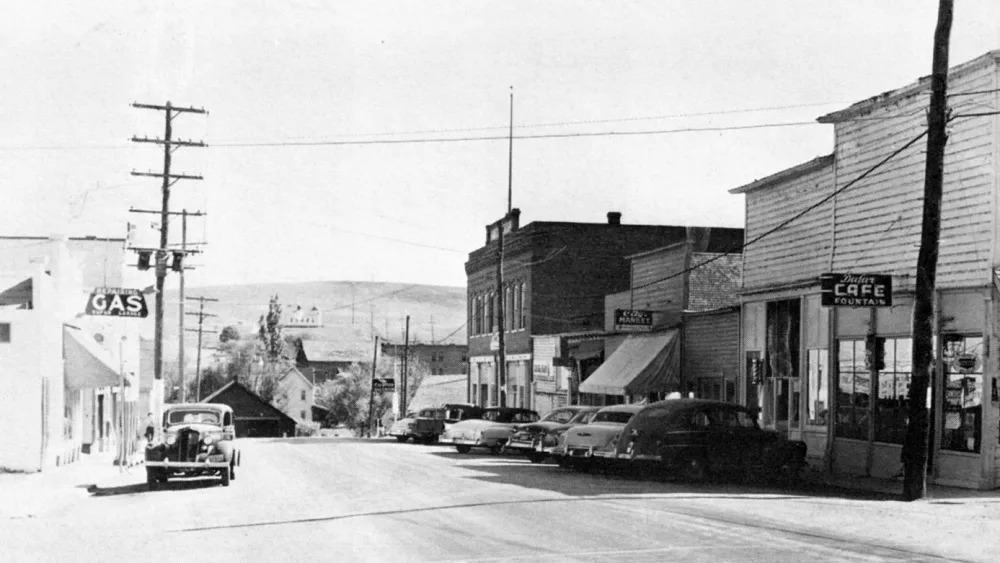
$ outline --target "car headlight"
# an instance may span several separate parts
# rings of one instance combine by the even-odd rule
[[[214,440],[214,436],[210,434],[208,434],[204,436],[202,440],[204,444],[208,445],[212,444]]]
[[[168,445],[173,445],[177,442],[177,438],[176,434],[167,434],[165,438],[165,443]]]

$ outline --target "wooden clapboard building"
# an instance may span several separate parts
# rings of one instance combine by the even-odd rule
[[[744,249],[741,339],[742,370],[737,393],[741,402],[760,407],[762,424],[808,443],[809,456],[818,466],[840,473],[890,478],[901,475],[901,444],[905,430],[912,347],[911,322],[916,262],[920,239],[926,141],[890,156],[925,130],[930,84],[927,78],[818,118],[834,127],[834,152],[731,190],[745,196],[747,240],[775,231]],[[1000,487],[1000,411],[997,387],[1000,322],[1000,256],[1000,184],[1000,117],[982,109],[1000,107],[998,50],[950,69],[949,104],[952,115],[946,152],[935,315],[936,345],[935,374],[930,395],[932,418],[930,480],[940,484],[979,488]],[[892,276],[892,307],[823,307],[819,276],[833,273],[878,274]],[[875,373],[866,359],[868,337],[884,339],[883,367]]]

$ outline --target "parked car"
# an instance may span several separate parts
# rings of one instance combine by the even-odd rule
[[[539,463],[545,460],[559,443],[560,436],[570,428],[580,425],[586,425],[601,407],[591,406],[568,406],[554,409],[546,414],[536,422],[520,426],[504,447],[505,451],[526,454],[532,463]]]
[[[483,408],[478,406],[466,403],[447,403],[442,406],[446,412],[444,421],[445,425],[445,429],[449,428],[456,423],[468,419],[480,419],[483,415]]]
[[[167,482],[171,476],[184,476],[219,475],[223,486],[229,486],[231,480],[235,478],[235,467],[240,466],[240,453],[235,444],[235,429],[232,409],[228,405],[201,403],[166,404],[163,415],[163,441],[159,443],[150,443],[145,450],[145,462],[148,488],[153,491],[158,484]]]
[[[603,463],[606,459],[615,459],[614,447],[623,429],[632,417],[646,405],[630,404],[607,406],[597,411],[587,425],[570,428],[563,434],[557,447],[553,449],[552,454],[560,466],[583,470],[588,468],[594,463],[599,461]]]
[[[491,407],[483,410],[482,419],[470,419],[458,422],[447,429],[441,437],[440,442],[454,444],[458,453],[467,453],[473,448],[486,448],[495,454],[500,452],[502,448],[514,433],[518,425],[535,422],[540,418],[535,411],[521,408]]]
[[[398,420],[392,424],[388,433],[400,442],[405,442],[411,438],[418,443],[422,442],[429,443],[435,441],[443,430],[445,413],[443,409],[423,409],[417,412],[408,413],[406,417]]]
[[[807,447],[804,442],[789,440],[781,433],[760,429],[754,412],[745,407],[724,402],[693,399],[677,399],[657,402],[647,406],[637,413],[624,428],[616,446],[616,459],[629,461],[631,465],[647,468],[666,475],[679,475],[690,480],[701,480],[709,476],[765,477],[778,475],[791,478],[798,476],[805,465]]]

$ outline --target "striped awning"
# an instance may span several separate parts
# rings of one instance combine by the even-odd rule
[[[109,353],[94,341],[90,336],[75,328],[64,326],[63,348],[65,363],[65,386],[70,389],[93,388],[121,385],[121,375],[115,367]]]
[[[579,392],[583,393],[626,396],[677,391],[679,384],[679,355],[677,351],[679,330],[674,330],[657,333],[629,335],[595,372],[580,384]]]

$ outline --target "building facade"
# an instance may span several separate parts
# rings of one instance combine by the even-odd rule
[[[911,325],[916,261],[920,243],[925,158],[922,143],[892,155],[924,132],[929,79],[871,98],[818,119],[835,127],[835,152],[730,191],[745,195],[747,238],[765,237],[744,249],[741,332],[741,376],[737,392],[741,401],[760,408],[762,424],[807,442],[810,460],[832,472],[890,478],[902,474],[901,451],[906,428],[912,349]],[[1000,117],[981,111],[981,106],[998,107],[998,50],[951,69],[948,92],[952,115],[946,152],[935,304],[935,358],[929,400],[932,424],[929,480],[939,484],[978,488],[1000,487],[1000,401],[997,390],[1000,310],[997,251],[1000,234],[998,164],[1000,160]],[[891,306],[822,306],[821,274],[891,275]],[[873,342],[883,342],[881,355]]]
[[[539,348],[540,357],[554,354],[557,344],[563,357],[562,346],[578,350],[583,342],[594,340],[586,334],[603,332],[605,321],[604,296],[628,289],[630,281],[629,256],[686,240],[691,232],[713,232],[718,244],[738,248],[742,240],[742,231],[738,229],[701,229],[676,226],[622,225],[620,213],[610,212],[606,223],[534,222],[523,227],[519,225],[520,212],[516,209],[502,219],[486,227],[486,245],[470,253],[466,266],[468,281],[469,401],[482,405],[504,405],[530,408],[558,404],[559,371],[534,360],[534,347]],[[498,365],[500,299],[504,315],[505,381],[500,381]],[[503,260],[499,260],[500,227],[503,231]],[[540,336],[568,335],[557,343]],[[583,346],[589,351],[595,344]],[[537,382],[534,375],[537,368],[539,375]]]
[[[450,375],[467,373],[468,361],[467,346],[459,344],[441,344],[412,342],[405,346],[399,343],[383,342],[380,345],[382,355],[394,358],[402,358],[404,354],[404,349],[408,349],[409,358],[411,362],[415,361],[426,365],[430,375]]]

